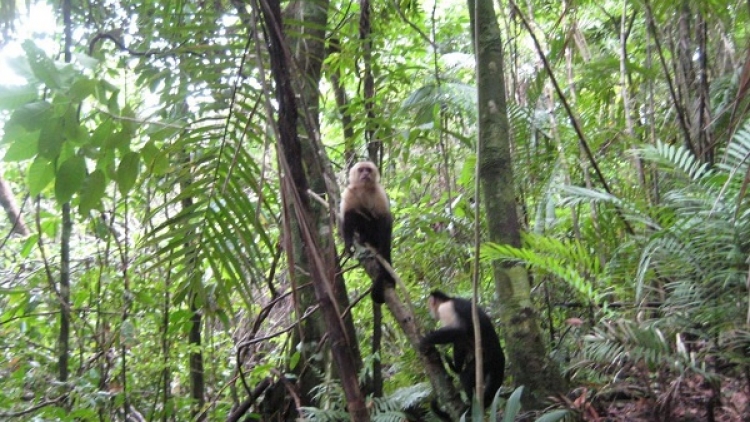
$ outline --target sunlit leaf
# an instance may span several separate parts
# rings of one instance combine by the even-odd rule
[[[52,105],[46,101],[39,101],[35,102],[29,103],[15,109],[5,127],[19,125],[29,130],[39,129],[52,115]]]
[[[76,61],[84,67],[90,70],[95,70],[98,65],[101,62],[97,59],[88,55],[79,53],[74,53],[73,55]]]
[[[34,233],[27,238],[26,239],[23,244],[20,254],[22,257],[27,258],[37,244],[39,238],[38,234]]]
[[[39,131],[30,131],[20,126],[7,127],[3,141],[5,143],[9,141],[10,145],[3,159],[9,162],[26,160],[35,157],[38,151],[38,147]]]
[[[45,54],[43,50],[36,46],[32,40],[25,40],[22,46],[26,53],[29,64],[35,76],[47,86],[54,89],[62,88],[61,77],[60,73],[52,59],[51,59]]]
[[[126,130],[121,130],[111,134],[111,135],[105,139],[104,147],[108,149],[118,149],[123,150],[128,148],[131,140],[131,136]]]
[[[25,85],[21,86],[0,86],[0,110],[11,110],[30,102],[37,98],[38,94],[38,90],[34,87],[29,85]]]
[[[68,93],[71,101],[76,102],[80,102],[85,99],[92,95],[94,95],[96,91],[97,81],[92,79],[87,78],[82,76],[78,76],[75,80],[71,86]]]

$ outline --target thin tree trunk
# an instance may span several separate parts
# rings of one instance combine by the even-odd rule
[[[205,404],[205,390],[204,371],[201,346],[201,333],[202,319],[197,300],[197,292],[193,291],[189,296],[189,305],[191,313],[191,323],[188,340],[191,351],[189,357],[189,371],[191,398],[191,414],[192,420],[202,421],[206,420],[206,412],[202,411]],[[185,262],[191,268],[188,273],[188,277],[198,280],[201,278],[198,272],[195,255],[197,251],[196,246],[192,240],[192,236],[188,236],[184,246],[185,252],[189,257]],[[193,204],[192,197],[187,196],[181,200],[182,210],[189,210]],[[185,157],[183,161],[185,166],[191,166],[191,160],[188,152],[182,151]],[[187,179],[181,183],[181,190],[186,191],[192,182]]]
[[[189,334],[189,343],[191,347],[190,360],[191,395],[193,402],[191,409],[192,420],[202,421],[206,420],[207,413],[202,410],[205,404],[205,383],[204,370],[201,347],[201,331],[202,319],[196,298],[197,294],[193,293],[191,298],[190,309],[192,314],[191,319],[191,326]]]
[[[478,140],[480,151],[479,173],[490,241],[520,247],[520,227],[517,214],[510,148],[511,135],[508,120],[504,81],[504,65],[502,53],[502,43],[492,0],[476,0],[476,12],[474,0],[468,0],[472,32],[480,35],[477,41],[477,89],[478,93],[480,136]],[[508,356],[515,382],[526,387],[523,401],[528,408],[539,408],[548,396],[564,389],[563,379],[556,365],[548,358],[539,328],[538,317],[530,300],[530,283],[528,274],[523,266],[511,264],[505,265],[498,262],[493,264],[493,272],[498,294]]]
[[[69,375],[70,331],[70,243],[72,228],[72,222],[70,212],[70,203],[65,203],[62,207],[61,259],[60,280],[60,330],[58,338],[58,380],[63,383],[67,381]]]
[[[60,282],[60,330],[58,340],[58,378],[60,382],[65,383],[69,377],[70,329],[70,244],[72,229],[72,224],[70,204],[66,203],[62,205],[61,255]],[[64,59],[67,64],[71,61],[72,36],[71,9],[71,0],[63,0],[63,16],[65,37],[64,42]]]
[[[382,175],[382,143],[376,138],[375,108],[375,86],[372,68],[372,41],[371,36],[372,30],[370,0],[360,0],[360,16],[359,25],[360,41],[362,45],[362,59],[364,70],[364,91],[365,109],[367,117],[366,121],[365,134],[369,160],[377,163]],[[373,311],[373,334],[371,340],[372,355],[379,355],[381,349],[382,331],[382,305],[373,301],[372,305]],[[382,366],[380,359],[373,359],[372,378],[369,382],[368,390],[375,397],[381,397],[383,393]]]

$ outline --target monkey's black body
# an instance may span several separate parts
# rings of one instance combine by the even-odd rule
[[[361,244],[369,244],[391,265],[391,241],[393,220],[390,214],[378,216],[371,213],[365,210],[357,209],[352,209],[345,212],[343,218],[342,230],[346,251],[350,251],[353,245],[355,232],[358,236],[358,242]],[[372,299],[377,303],[385,303],[384,292],[386,284],[394,287],[395,283],[389,272],[381,266],[380,270],[380,274],[373,283],[372,288]]]
[[[474,352],[474,338],[471,303],[469,300],[451,297],[439,291],[433,291],[430,296],[440,302],[437,308],[438,318],[446,325],[430,332],[422,339],[422,348],[439,344],[453,344],[453,359],[448,361],[449,368],[458,374],[463,388],[469,398],[473,398],[473,393],[476,383]],[[479,319],[481,339],[483,354],[484,392],[483,396],[485,407],[493,401],[496,392],[502,385],[504,377],[505,357],[497,334],[490,318],[483,310],[479,308]],[[451,301],[453,306],[444,306]],[[443,315],[452,311],[453,315]]]
[[[351,253],[356,234],[359,243],[363,245],[370,244],[384,260],[391,264],[391,249],[393,220],[387,195],[384,189],[379,183],[380,177],[376,166],[371,162],[365,162],[356,163],[351,169],[349,175],[349,183],[342,195],[341,208],[342,223],[341,228],[346,253]],[[385,303],[384,292],[386,286],[395,286],[395,281],[389,272],[381,265],[377,276],[372,285],[372,298],[375,303]]]

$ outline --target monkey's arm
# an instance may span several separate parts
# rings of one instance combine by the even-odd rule
[[[354,234],[358,224],[362,224],[359,221],[361,217],[359,215],[356,210],[350,209],[349,210],[345,210],[342,216],[342,236],[344,241],[344,245],[345,253],[350,254],[352,250],[354,239]]]
[[[427,333],[421,341],[421,346],[425,348],[433,345],[442,344],[461,343],[469,340],[466,336],[466,330],[460,327],[444,327]]]
[[[376,218],[376,223],[377,227],[376,231],[377,243],[378,243],[377,248],[378,252],[389,264],[392,263],[391,258],[392,229],[393,223],[392,215],[389,213],[387,214]]]

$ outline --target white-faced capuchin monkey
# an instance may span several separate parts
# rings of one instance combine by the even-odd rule
[[[430,332],[423,338],[420,345],[423,351],[431,346],[441,344],[453,344],[453,360],[447,359],[448,365],[459,377],[463,388],[467,396],[472,399],[475,386],[474,338],[471,301],[465,299],[452,297],[436,289],[429,296],[428,303],[430,315],[440,322],[441,328]],[[490,405],[497,391],[501,387],[504,378],[505,358],[498,336],[489,317],[483,310],[479,309],[479,317],[481,340],[481,345],[483,353],[484,393],[484,403],[485,407]],[[448,414],[437,406],[437,401],[433,400],[432,409],[442,419],[447,420]]]
[[[342,232],[346,253],[351,253],[355,235],[360,244],[370,244],[390,265],[391,259],[392,225],[393,221],[388,197],[379,182],[380,178],[379,172],[374,163],[367,161],[356,163],[349,172],[348,185],[343,192],[341,203]],[[379,275],[373,283],[371,296],[374,302],[381,304],[385,302],[384,291],[386,285],[395,286],[394,279],[386,269],[381,266]]]

